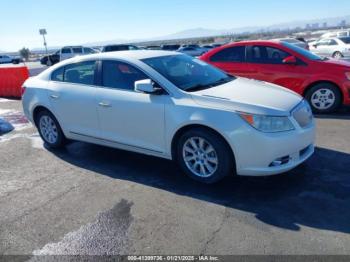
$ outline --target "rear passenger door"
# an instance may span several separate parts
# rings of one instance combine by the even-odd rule
[[[243,44],[242,46],[238,46],[230,47],[220,50],[209,58],[210,59],[209,63],[232,75],[244,77],[251,77],[257,72],[254,66],[246,62],[246,48]]]
[[[157,95],[142,93],[134,91],[135,81],[149,79],[150,77],[137,68],[127,63],[113,60],[107,60],[103,62],[100,72],[101,82],[96,95],[97,98],[98,112],[103,139],[120,145],[149,150],[153,152],[162,153],[164,150],[164,133],[165,125],[164,118],[165,108],[165,103],[169,103],[171,97],[165,93]]]
[[[100,133],[99,132],[98,119],[96,109],[96,92],[95,79],[96,61],[87,61],[85,62],[75,63],[59,68],[52,73],[50,83],[49,81],[48,96],[56,117],[65,131],[75,135],[95,137],[99,137]]]

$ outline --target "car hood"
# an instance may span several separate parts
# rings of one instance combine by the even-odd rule
[[[290,115],[290,111],[294,108],[301,102],[303,98],[294,92],[282,87],[276,85],[261,81],[243,78],[236,78],[236,79],[228,83],[204,90],[191,93],[193,100],[199,105],[227,110],[237,111],[256,114],[261,114],[279,116],[285,116]]]
[[[339,60],[331,58],[330,58],[327,60],[321,61],[320,63],[334,66],[341,67],[345,68],[350,69],[350,62],[343,60]]]

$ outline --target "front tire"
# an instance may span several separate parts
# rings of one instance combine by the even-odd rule
[[[226,176],[233,173],[234,162],[231,150],[224,139],[212,131],[202,128],[195,128],[186,132],[180,137],[177,148],[176,158],[181,168],[187,175],[193,179],[207,184],[211,184],[217,182]]]
[[[53,148],[58,148],[63,147],[66,143],[66,139],[58,122],[54,116],[53,115],[53,114],[46,110],[44,110],[39,112],[37,116],[35,121],[40,135],[43,140],[48,147]]]
[[[307,91],[306,96],[305,96],[309,103],[314,113],[331,113],[337,110],[339,107],[341,103],[341,94],[338,88],[332,84],[330,83],[321,83],[312,87],[311,89]]]

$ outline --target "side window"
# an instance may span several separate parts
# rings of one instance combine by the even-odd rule
[[[324,40],[326,39],[322,40],[321,39],[318,43],[317,41],[317,46],[324,46],[328,45],[328,40]]]
[[[82,52],[82,48],[78,47],[73,47],[72,49],[74,54],[82,54],[83,50]]]
[[[71,49],[69,48],[63,48],[62,50],[62,54],[67,54],[71,53]]]
[[[84,49],[84,54],[91,54],[95,53],[93,49],[89,48],[84,48],[83,51]]]
[[[329,45],[334,46],[339,44],[333,39],[330,39],[332,40],[329,40]]]
[[[244,62],[245,60],[245,46],[235,46],[237,47],[232,47],[226,48],[218,52],[212,56],[210,60],[213,62]]]
[[[129,50],[137,50],[139,49],[135,46],[129,46]]]
[[[72,64],[65,66],[64,78],[63,81],[65,82],[81,84],[89,85],[93,85],[94,83],[94,79],[95,61],[89,61],[87,62],[83,62]]]
[[[63,81],[64,71],[64,67],[63,67],[56,69],[51,75],[51,80],[54,81]]]
[[[277,48],[266,46],[252,46],[251,51],[251,56],[250,61],[254,63],[271,64],[283,64],[283,60],[287,57],[291,55],[290,54],[284,51]]]
[[[138,69],[128,64],[122,62],[116,61],[103,61],[102,72],[102,81],[103,81],[102,85],[105,87],[121,89],[128,90],[134,90],[134,82],[141,80],[148,79],[150,78]]]

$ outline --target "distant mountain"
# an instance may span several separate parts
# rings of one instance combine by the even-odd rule
[[[295,21],[277,24],[269,26],[244,27],[238,28],[225,29],[217,30],[219,29],[214,29],[198,28],[186,30],[169,35],[163,37],[159,37],[151,40],[159,40],[163,39],[165,40],[172,39],[176,39],[202,37],[206,37],[231,34],[250,33],[258,32],[262,30],[266,31],[279,30],[293,29],[299,27],[304,29],[307,24],[311,25],[314,24],[318,24],[321,29],[324,23],[327,23],[327,26],[338,26],[341,21],[344,20],[349,24],[350,20],[350,14],[349,16],[326,18],[321,19],[305,20]]]
[[[253,33],[261,31],[270,31],[279,30],[294,29],[298,27],[305,28],[308,23],[310,25],[315,24],[319,24],[320,30],[325,22],[329,26],[338,26],[341,21],[345,20],[349,25],[350,21],[350,15],[346,16],[324,18],[308,20],[300,20],[266,26],[244,27],[224,29],[218,29],[196,28],[186,30],[163,36],[143,39],[116,39],[104,41],[100,41],[84,43],[75,43],[77,44],[81,44],[85,46],[102,46],[110,44],[135,43],[164,40],[181,39],[202,37],[206,37],[223,35],[234,34],[249,33]],[[61,47],[50,47],[50,51],[55,49],[59,49]],[[44,48],[35,48],[31,50],[40,51]]]

